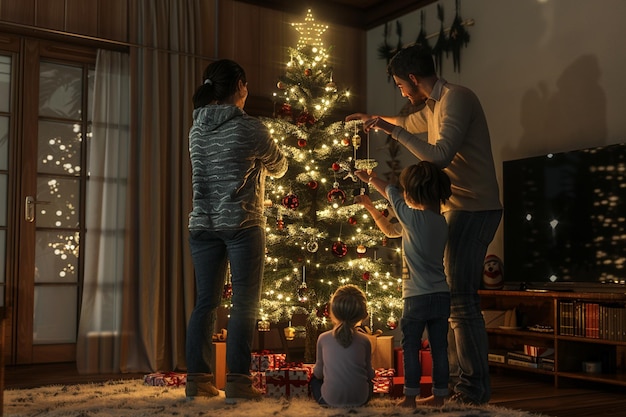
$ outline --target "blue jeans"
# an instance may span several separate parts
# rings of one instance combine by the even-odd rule
[[[419,352],[422,346],[422,337],[425,328],[427,328],[433,363],[433,370],[432,374],[433,386],[432,393],[437,396],[447,396],[449,392],[448,386],[449,378],[449,368],[447,348],[448,318],[450,313],[450,293],[438,293],[409,297],[404,299],[401,322],[402,338],[401,344],[403,349],[405,382],[404,387],[404,395],[419,396],[420,392],[421,366]]]
[[[454,390],[463,394],[478,404],[486,403],[490,400],[491,392],[488,359],[488,338],[481,310],[478,291],[481,287],[484,258],[496,232],[502,216],[502,210],[473,212],[465,211],[451,211],[444,213],[449,226],[449,237],[444,257],[447,279],[451,292],[450,330],[448,338],[451,375],[459,374]]]
[[[230,261],[230,268],[232,279],[232,304],[227,326],[226,362],[230,373],[250,375],[251,349],[258,315],[265,256],[265,230],[261,227],[251,227],[246,229],[223,231],[191,231],[189,241],[195,272],[196,294],[195,306],[188,324],[186,339],[186,356],[188,373],[213,373],[210,364],[212,349],[212,337],[215,331],[216,311],[220,304],[226,277],[228,261]]]

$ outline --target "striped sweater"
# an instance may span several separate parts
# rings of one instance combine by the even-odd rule
[[[189,133],[189,148],[192,170],[193,208],[189,216],[189,230],[228,230],[266,225],[263,210],[265,179],[267,175],[282,177],[287,172],[287,159],[271,137],[267,128],[257,119],[248,115],[241,109],[233,105],[210,105],[193,110],[193,124]]]

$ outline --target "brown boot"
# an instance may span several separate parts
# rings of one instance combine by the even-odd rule
[[[263,395],[263,393],[252,385],[253,380],[252,377],[244,374],[231,374],[227,374],[227,379],[225,387],[226,403],[229,404],[233,404],[237,403],[237,400],[259,400]]]
[[[432,395],[428,397],[423,397],[416,400],[416,405],[419,406],[424,406],[439,407],[443,406],[445,398],[446,397]]]
[[[185,391],[187,399],[190,400],[196,397],[214,397],[219,395],[219,390],[215,387],[213,374],[193,373],[189,375],[188,373],[185,387]]]

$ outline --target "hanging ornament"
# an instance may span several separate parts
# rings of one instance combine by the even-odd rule
[[[284,103],[278,110],[276,115],[279,118],[291,120],[293,116],[292,111],[291,105],[287,103]]]
[[[296,121],[297,126],[301,127],[305,125],[310,126],[311,126],[315,123],[315,119],[314,116],[305,111],[303,111],[298,117]]]
[[[319,247],[319,245],[317,241],[311,241],[307,243],[306,247],[309,252],[314,253],[318,251]]]
[[[284,229],[284,221],[282,217],[282,215],[281,215],[277,217],[277,223],[276,221],[277,229],[281,231]]]
[[[355,153],[355,168],[361,170],[366,170],[370,175],[372,171],[378,164],[375,159],[369,158],[370,144],[370,133],[368,130],[367,137],[367,159],[356,159],[356,150]]]
[[[232,287],[232,283],[229,281],[224,284],[222,296],[223,299],[229,299],[232,297],[233,291]]]
[[[396,318],[392,315],[387,320],[386,327],[391,330],[393,330],[397,328],[398,324],[398,322]]]
[[[331,167],[333,171],[337,172],[338,171],[341,169],[341,165],[337,162],[334,162]]]
[[[312,180],[308,182],[307,185],[310,189],[314,190],[318,188],[318,182],[314,180]]]
[[[308,301],[308,292],[309,290],[306,283],[306,266],[302,266],[302,281],[297,291],[298,299],[300,302],[304,302]]]
[[[358,149],[360,147],[361,143],[361,136],[357,134],[354,134],[352,138],[352,145],[356,148]]]
[[[282,199],[282,203],[284,207],[294,210],[299,207],[299,201],[298,197],[294,194],[290,193]]]
[[[356,225],[357,223],[357,219],[353,216],[351,216],[350,218],[349,216],[348,223],[352,225]]]
[[[298,297],[299,302],[304,302],[308,301],[308,292],[309,290],[307,286],[306,282],[302,282],[297,291]]]
[[[362,278],[365,281],[369,281],[371,277],[371,276],[370,272],[367,271],[363,273]]]
[[[367,248],[365,245],[361,244],[357,246],[356,251],[359,258],[362,258],[365,254],[367,252]]]
[[[332,253],[337,257],[341,258],[345,256],[347,254],[348,250],[347,245],[343,242],[339,240],[339,241],[333,243],[332,248]]]
[[[316,312],[317,317],[322,318],[327,318],[330,316],[329,307],[329,303],[325,303],[324,305],[320,306],[317,307]]]
[[[338,188],[340,183],[336,182],[333,185],[333,189],[332,189],[328,192],[327,197],[328,202],[333,204],[333,206],[337,206],[337,207],[345,202],[346,196],[345,192],[342,190]]]
[[[289,321],[289,323],[288,327],[285,327],[283,331],[284,331],[284,333],[286,340],[291,341],[295,339],[296,329],[291,325],[291,321]]]
[[[257,324],[257,328],[259,332],[269,332],[270,330],[270,323],[268,320],[262,319],[263,320],[259,320]]]
[[[277,84],[277,88],[281,90],[285,89],[285,83],[282,81],[278,81]]]
[[[307,143],[306,139],[299,139],[297,143],[299,147],[303,148],[304,147],[308,144]]]
[[[350,145],[350,139],[348,137],[344,137],[341,142],[342,144],[342,145],[346,146],[346,147]]]
[[[304,75],[307,76],[311,76],[313,72],[312,69],[308,68],[307,67],[304,71]]]

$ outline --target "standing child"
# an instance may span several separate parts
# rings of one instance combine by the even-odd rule
[[[310,385],[313,397],[318,403],[335,407],[348,407],[361,406],[368,402],[373,390],[372,380],[375,375],[371,361],[371,345],[369,339],[363,334],[356,331],[356,326],[367,317],[367,305],[365,293],[357,287],[349,284],[338,288],[332,297],[330,303],[330,315],[334,326],[332,330],[322,333],[318,338],[317,344],[316,361]]]
[[[367,195],[357,197],[356,202],[360,203],[370,212],[379,228],[389,237],[401,237],[403,253],[403,280],[402,295],[404,302],[401,324],[405,379],[404,398],[398,405],[415,408],[415,404],[441,406],[448,395],[449,365],[447,350],[448,319],[450,314],[450,292],[446,280],[443,263],[444,250],[447,242],[448,228],[445,218],[441,214],[440,207],[451,195],[451,185],[449,177],[432,163],[423,161],[404,169],[399,178],[400,189],[377,177],[375,173],[360,170],[355,173],[363,181],[374,186],[391,204],[400,223],[392,224],[376,209]],[[416,401],[420,394],[421,367],[419,353],[425,328],[427,332],[433,360],[433,395]]]

